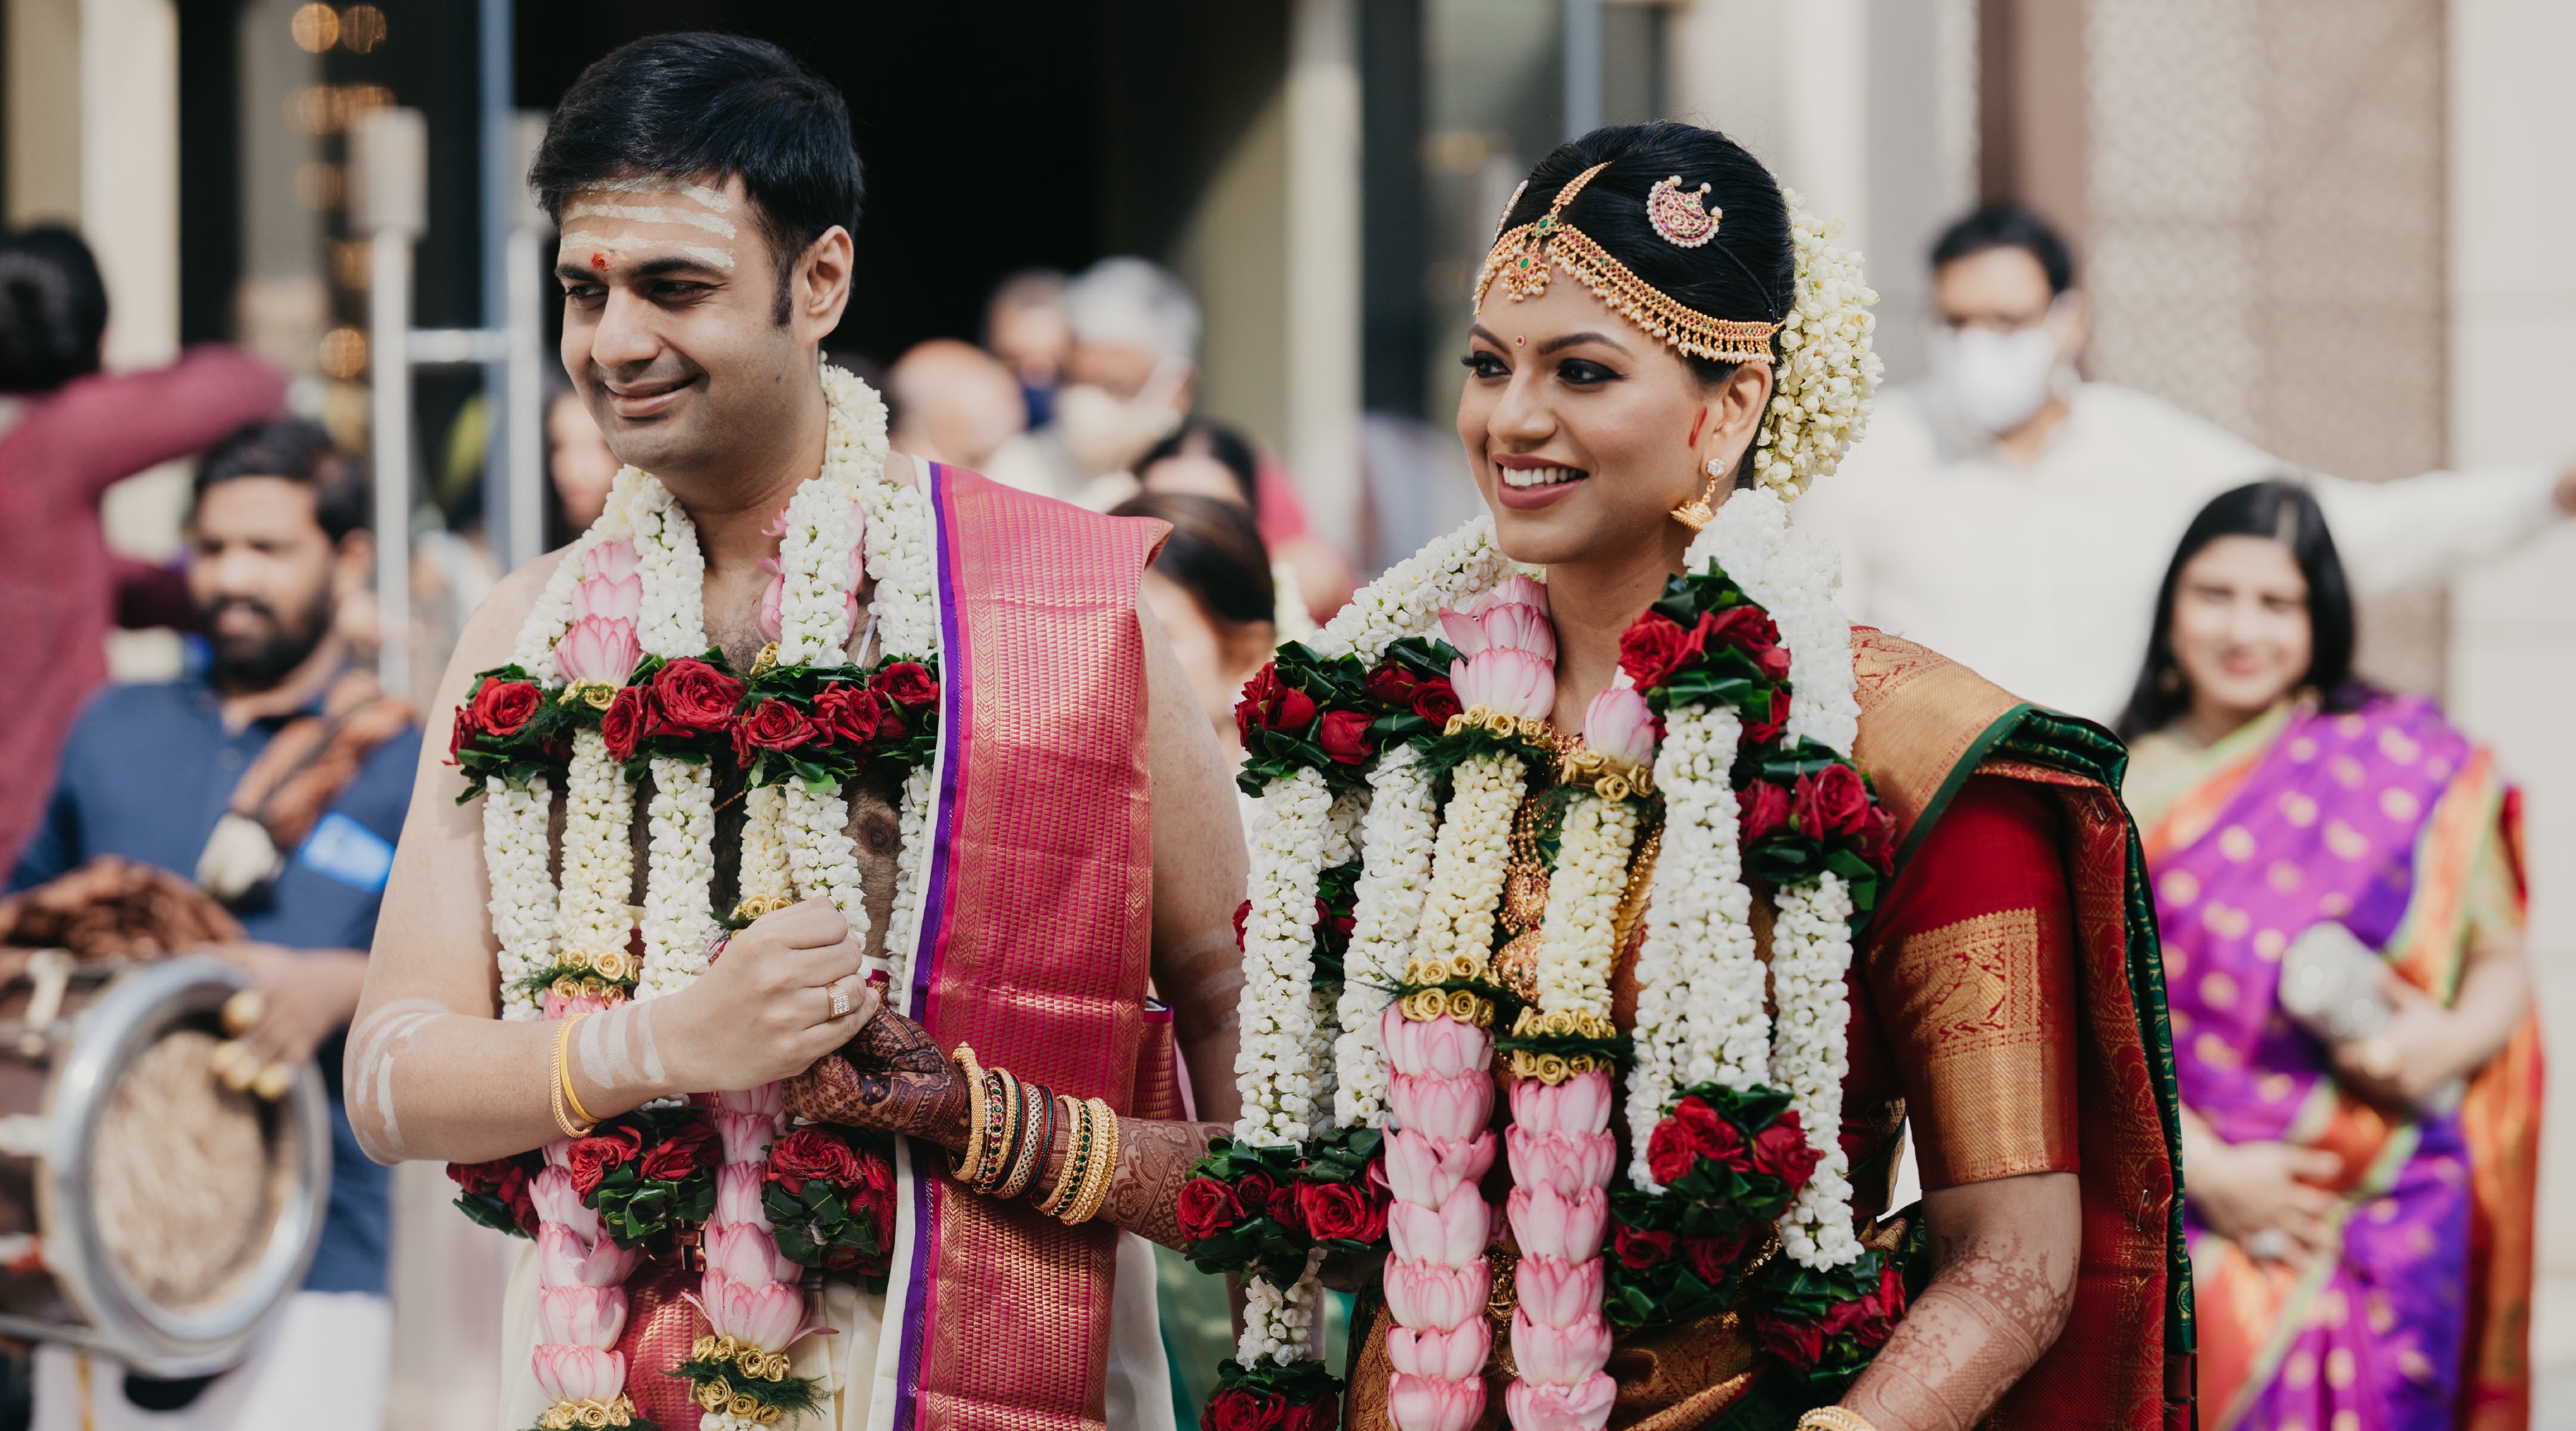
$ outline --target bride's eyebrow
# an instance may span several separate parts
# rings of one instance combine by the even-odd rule
[[[1471,325],[1469,335],[1471,339],[1481,339],[1498,347],[1508,347],[1499,336],[1479,323]]]
[[[1624,355],[1630,354],[1627,347],[1608,334],[1587,330],[1552,338],[1538,345],[1536,352],[1542,356],[1588,342],[1598,343]]]

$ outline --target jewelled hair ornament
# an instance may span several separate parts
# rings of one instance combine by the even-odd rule
[[[1724,210],[1714,206],[1702,210],[1699,200],[1711,192],[1711,185],[1705,181],[1698,187],[1697,197],[1681,192],[1682,178],[1677,173],[1654,185],[1645,201],[1648,219],[1655,231],[1668,242],[1683,248],[1696,248],[1705,244],[1717,234]]]
[[[1551,262],[1639,327],[1688,356],[1729,363],[1773,360],[1772,340],[1783,325],[1719,319],[1688,308],[1647,283],[1561,215],[1573,200],[1609,163],[1587,168],[1560,190],[1544,217],[1500,234],[1484,263],[1473,298],[1480,314],[1489,291],[1498,280],[1514,302],[1540,296],[1548,289]],[[1675,207],[1699,213],[1711,236],[1716,232],[1717,215],[1699,211],[1691,198],[1675,193],[1668,196]],[[1657,230],[1672,238],[1658,219]]]

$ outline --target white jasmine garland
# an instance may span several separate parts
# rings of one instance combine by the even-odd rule
[[[738,859],[737,886],[740,904],[775,903],[794,898],[793,861],[788,848],[788,829],[783,808],[787,797],[781,785],[755,787],[744,792],[745,820]]]
[[[912,962],[918,940],[922,907],[921,888],[927,862],[926,834],[932,813],[934,770],[927,762],[907,772],[898,829],[900,855],[884,947],[890,979],[899,1011],[908,1012]]]
[[[1849,1008],[1845,977],[1853,953],[1848,921],[1853,909],[1849,889],[1840,876],[1826,872],[1819,881],[1780,892],[1771,971],[1778,1009],[1773,1032],[1772,1083],[1788,1092],[1820,1164],[1778,1225],[1785,1252],[1803,1266],[1823,1268],[1848,1264],[1862,1249],[1853,1231],[1848,1163],[1839,1141]]]
[[[1238,1341],[1237,1360],[1249,1368],[1265,1361],[1284,1367],[1309,1358],[1315,1313],[1320,1297],[1319,1269],[1325,1254],[1321,1248],[1310,1250],[1304,1272],[1285,1288],[1257,1275],[1244,1279],[1246,1303],[1244,1327]]]
[[[523,790],[496,783],[487,788],[483,818],[490,882],[489,914],[500,949],[498,960],[504,1018],[533,1021],[541,1013],[538,996],[519,987],[520,980],[552,964],[556,893],[547,873],[552,801],[549,783],[539,776]]]
[[[655,794],[649,806],[648,873],[644,914],[645,957],[636,992],[638,998],[656,997],[684,987],[704,971],[715,929],[707,896],[715,870],[714,845],[713,772],[707,765],[659,755],[650,765]]]
[[[1495,916],[1506,872],[1508,838],[1512,821],[1526,789],[1526,768],[1518,755],[1487,751],[1460,762],[1452,772],[1452,796],[1434,844],[1432,871],[1416,943],[1416,958],[1461,969],[1471,965],[1479,972],[1489,965]]]
[[[566,774],[566,812],[561,885],[557,903],[557,942],[563,958],[586,963],[600,955],[625,952],[633,921],[629,901],[632,885],[632,789],[608,754],[603,736],[594,725],[576,731]]]
[[[1368,777],[1373,793],[1359,831],[1364,863],[1355,890],[1354,929],[1344,961],[1345,977],[1337,1003],[1341,1032],[1336,1044],[1335,1116],[1338,1126],[1383,1127],[1389,1074],[1382,1025],[1383,1012],[1404,975],[1428,886],[1437,822],[1434,785],[1411,745],[1389,751]]]
[[[1350,654],[1373,666],[1394,640],[1428,632],[1441,609],[1462,607],[1469,597],[1492,586],[1515,567],[1494,545],[1491,516],[1482,515],[1434,541],[1363,589],[1307,643],[1313,651],[1328,659]]]
[[[1876,293],[1863,284],[1858,254],[1830,242],[1841,231],[1810,214],[1794,190],[1783,190],[1794,246],[1795,292],[1793,307],[1776,338],[1775,389],[1757,440],[1754,465],[1758,484],[1791,499],[1834,470],[1852,443],[1864,433],[1882,364],[1872,349]]]
[[[1641,824],[1638,809],[1628,800],[1606,800],[1590,792],[1575,795],[1564,813],[1558,861],[1550,882],[1537,961],[1538,1007],[1542,1014],[1571,1013],[1607,1020],[1611,1015],[1610,984],[1617,912],[1627,884],[1629,859]]]
[[[1255,1145],[1295,1145],[1310,1137],[1314,1006],[1311,995],[1316,894],[1333,800],[1319,772],[1304,768],[1271,783],[1259,803],[1251,839],[1250,906],[1243,937],[1244,988],[1239,1002],[1242,1031],[1236,1069],[1243,1107],[1234,1132],[1238,1140]]]

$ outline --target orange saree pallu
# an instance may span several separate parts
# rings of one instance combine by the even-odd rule
[[[1862,724],[1853,754],[1898,826],[1897,871],[1854,959],[1853,1027],[1843,1135],[1862,1209],[1887,1195],[1905,1105],[1890,1062],[1948,1060],[1943,1097],[1916,1113],[1927,1179],[1965,1182],[2054,1168],[2079,1173],[2084,1239],[2075,1305],[2065,1332],[1994,1409],[1990,1424],[2156,1431],[2193,1425],[2190,1271],[2182,1249],[2177,1149],[2179,1124],[2161,969],[2136,837],[2116,794],[2122,752],[2098,727],[2033,709],[1957,665],[1914,644],[1857,626],[1852,641]],[[1782,1372],[1729,1315],[1620,1333],[1608,1367],[1621,1388],[1608,1425],[1615,1431],[1784,1428],[1841,1393]],[[1381,1427],[1388,1365],[1383,1322],[1354,1353],[1349,1424]],[[1632,946],[1614,983],[1624,1026],[1633,1004]],[[2004,1106],[2022,1088],[2072,1088],[2074,1108],[2032,1097]],[[2055,968],[2029,962],[2041,948],[2070,952]],[[1497,1394],[1482,1424],[1502,1425]]]
[[[1122,1114],[1136,1111],[1140,1059],[1169,1040],[1151,1037],[1146,1000],[1151,912],[1145,669],[1136,606],[1137,579],[1161,542],[1162,524],[1104,518],[947,467],[928,465],[942,629],[943,729],[922,910],[907,1007],[945,1048],[970,1043],[982,1058],[1069,1095],[1102,1098]],[[898,1170],[901,1217],[870,1424],[902,1431],[1050,1431],[1103,1426],[1116,1231],[1102,1223],[1068,1229],[1025,1204],[975,1196],[947,1178],[940,1149],[908,1142]]]

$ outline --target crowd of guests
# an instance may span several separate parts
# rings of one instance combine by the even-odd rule
[[[2155,887],[2182,1098],[2205,1426],[2458,1425],[2515,1405],[2528,1306],[2539,1057],[2525,956],[2518,804],[2492,757],[2422,697],[2381,691],[2354,674],[2355,596],[2491,555],[2576,504],[2576,469],[2434,474],[2380,485],[2284,474],[2280,462],[2147,396],[2075,376],[2085,320],[2070,253],[2035,215],[2002,206],[1963,219],[1933,251],[1940,336],[1933,379],[1883,401],[1874,433],[1800,514],[1842,541],[1851,614],[1924,641],[2038,702],[2117,724],[2134,751],[2126,788]],[[376,687],[351,620],[371,562],[364,472],[316,426],[284,415],[281,378],[244,353],[208,346],[150,372],[100,372],[108,296],[77,235],[38,228],[0,238],[0,643],[28,679],[0,719],[0,852],[23,890],[110,854],[184,875],[239,916],[246,938],[220,949],[267,997],[246,1040],[262,1065],[321,1058],[331,1090],[421,741],[419,717]],[[897,448],[1079,504],[1170,524],[1143,594],[1227,745],[1242,684],[1351,593],[1350,560],[1308,534],[1293,481],[1239,431],[1194,415],[1200,315],[1180,283],[1142,259],[1115,258],[1076,275],[1022,272],[994,291],[980,338],[919,343],[882,373]],[[358,1154],[340,1118],[324,1250],[275,1332],[241,1368],[180,1383],[109,1374],[52,1345],[32,1358],[39,1426],[284,1426],[378,1421],[391,1345],[386,1172]],[[103,489],[136,470],[198,452],[182,562],[166,569],[111,557],[99,525]],[[597,517],[619,464],[568,391],[546,415],[557,540]],[[190,628],[201,654],[178,681],[107,689],[102,638],[118,619]],[[1167,1339],[1222,1348],[1225,1305],[1167,1274]]]

